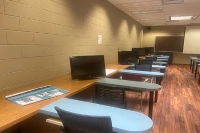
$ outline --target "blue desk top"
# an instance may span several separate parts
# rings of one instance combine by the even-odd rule
[[[163,77],[164,75],[164,73],[156,72],[149,71],[145,71],[131,70],[124,69],[117,71],[120,73],[124,73],[138,75],[146,76],[150,76],[153,77],[151,76],[156,77]]]
[[[157,61],[153,61],[153,64],[160,64],[165,65],[169,63],[167,62]]]
[[[169,59],[169,56],[165,55],[161,56],[158,56],[157,59]],[[154,56],[146,56],[149,57],[156,57]]]
[[[165,61],[165,62],[169,60],[167,59],[163,58],[165,59],[161,58],[157,58],[157,61]]]
[[[152,68],[158,69],[156,68],[161,69],[166,69],[166,66],[156,65],[152,65]],[[134,67],[135,67],[135,64],[133,64],[129,66]]]
[[[76,100],[65,98],[63,98],[50,104],[40,109],[39,112],[40,113],[51,116],[55,117],[59,117],[55,109],[53,108],[56,106],[64,110],[75,113],[79,114],[97,116],[110,116],[112,121],[112,128],[114,132],[125,133],[147,133],[151,132],[153,124],[153,121],[147,116],[141,113],[134,111],[107,106],[98,104],[92,103]]]
[[[157,91],[161,89],[161,86],[157,84],[144,82],[140,82],[127,80],[114,79],[108,78],[103,78],[99,80],[95,83],[97,84],[109,86],[116,86],[131,90],[135,90],[150,91]]]

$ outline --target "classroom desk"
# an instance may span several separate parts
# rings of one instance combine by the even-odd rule
[[[158,61],[168,62],[168,59],[163,58],[165,59],[161,58],[157,58],[157,62]]]
[[[23,87],[16,89],[15,89],[0,93],[0,107],[2,107],[0,110],[0,132],[31,117],[38,113],[39,109],[46,105],[47,105],[59,99],[72,96],[78,93],[95,84],[95,82],[100,79],[82,80],[71,80],[71,74],[67,74],[62,76],[51,79]],[[54,87],[66,90],[70,91],[69,92],[63,95],[45,100],[22,107],[9,101],[5,99],[5,96],[24,91],[40,87],[46,85],[51,85]],[[120,65],[116,63],[109,63],[111,64],[106,64],[106,68],[109,69],[116,69],[116,71],[120,70],[124,68],[128,67],[128,65]]]
[[[161,56],[157,56],[153,55],[154,56],[149,55],[151,56],[145,56],[148,57],[157,57],[157,59],[169,59],[169,56],[165,55]]]
[[[118,73],[132,74],[137,75],[147,76],[152,77],[156,77],[156,83],[160,85],[161,85],[161,79],[164,75],[164,73],[157,72],[145,71],[131,70],[121,69],[123,70],[119,70]],[[158,96],[158,91],[155,91],[155,102],[157,102]]]
[[[156,65],[152,65],[152,68],[155,69],[166,69],[166,66]],[[128,65],[131,67],[135,67],[135,64],[131,64],[133,65]]]
[[[160,69],[160,72],[163,73],[165,72],[166,66],[158,65],[152,65],[152,69]],[[135,64],[133,64],[129,66],[129,68],[132,67],[134,68],[135,66]]]
[[[39,112],[40,113],[47,115],[50,117],[54,117],[59,118],[58,114],[54,108],[56,106],[64,110],[75,113],[84,115],[101,116],[109,116],[111,117],[112,125],[112,130],[115,132],[120,133],[124,132],[129,133],[150,133],[152,129],[153,125],[153,123],[151,119],[145,115],[141,113],[124,109],[108,106],[92,103],[76,100],[65,98],[63,98],[50,104],[40,109]]]
[[[153,63],[151,64],[158,65],[167,65],[169,63],[167,62],[157,61],[153,61]]]
[[[130,91],[132,90],[149,91],[150,91],[149,104],[149,110],[148,115],[152,120],[153,106],[153,99],[154,91],[157,91],[161,89],[161,86],[157,84],[151,83],[141,82],[126,80],[114,79],[108,78],[104,78],[102,79],[97,81],[96,84],[107,86],[115,86],[123,88]]]
[[[193,74],[195,63],[197,60],[200,60],[200,58],[199,58],[196,56],[189,56],[190,60],[191,60],[190,63],[190,68]]]

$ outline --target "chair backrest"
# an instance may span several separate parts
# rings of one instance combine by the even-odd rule
[[[157,61],[157,57],[153,56],[155,57],[145,57],[146,60],[150,60]]]
[[[139,62],[139,64],[148,64],[152,65],[153,64],[153,60],[140,59]]]
[[[87,132],[104,133],[102,132],[108,133],[112,132],[112,124],[110,116],[91,116],[78,114],[66,111],[61,109],[57,107],[55,107],[55,109],[57,112],[64,126],[64,132],[67,133],[78,133]]]
[[[93,97],[93,102],[105,105],[117,107],[122,108],[127,108],[126,97],[124,88],[117,87],[113,86],[114,87],[101,85],[96,85],[94,99]]]
[[[146,71],[152,71],[152,65],[150,64],[135,64],[135,70]]]
[[[126,74],[121,74],[121,79],[124,80],[128,80],[137,81],[141,82],[142,80],[142,76],[140,75]]]

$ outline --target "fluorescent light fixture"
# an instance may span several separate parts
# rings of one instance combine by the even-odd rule
[[[163,10],[161,9],[157,10],[153,10],[139,11],[133,11],[132,14],[139,14],[152,13],[156,13],[163,12]]]
[[[143,21],[154,20],[164,20],[164,18],[144,18],[139,20]]]
[[[190,20],[194,17],[192,16],[182,16],[172,17],[171,15],[170,20]]]
[[[163,4],[180,4],[184,2],[184,0],[163,0]]]

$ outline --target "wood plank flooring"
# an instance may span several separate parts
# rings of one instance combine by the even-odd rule
[[[161,84],[162,88],[159,92],[158,101],[157,103],[154,103],[153,114],[153,120],[154,124],[153,129],[151,133],[200,133],[200,88],[198,84],[198,76],[195,80],[194,75],[190,70],[189,65],[171,65],[167,67],[163,80]],[[148,113],[148,100],[145,95],[149,95],[148,91],[143,97],[143,105],[141,110],[140,107],[140,98],[136,95],[131,93],[127,93],[128,109],[138,111],[147,115]]]

